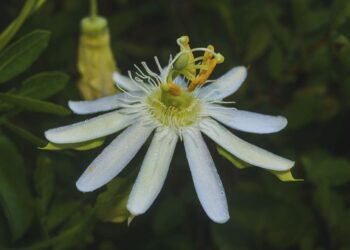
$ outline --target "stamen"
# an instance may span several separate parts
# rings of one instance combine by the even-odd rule
[[[170,61],[169,66],[166,71],[166,83],[172,83],[174,78],[179,75],[183,75],[187,79],[191,81],[190,85],[188,88],[189,91],[192,91],[198,87],[206,83],[209,77],[218,63],[222,63],[224,61],[224,57],[219,53],[215,53],[214,48],[211,44],[206,48],[199,48],[191,49],[189,44],[189,40],[188,36],[183,36],[177,39],[177,43],[180,47],[180,52],[176,55],[174,59]],[[197,51],[201,51],[205,53],[201,56],[194,58],[193,52]],[[197,71],[199,71],[198,76]]]
[[[206,69],[201,69],[199,74],[196,79],[193,80],[188,88],[189,91],[192,91],[199,86],[204,84],[206,82],[216,66],[218,62],[217,57],[216,59],[216,54],[214,51],[214,47],[210,44],[207,49],[204,52],[202,63],[208,68]]]
[[[215,53],[214,50],[214,46],[210,45],[207,46],[209,47],[207,47],[209,51],[205,51],[203,56],[203,60],[201,60],[205,63],[209,60],[211,60],[212,59],[214,55],[213,53]]]
[[[213,55],[217,60],[219,65],[220,64],[224,62],[224,57],[223,55],[219,53],[215,53],[215,52],[210,50],[207,48],[196,48],[191,50],[193,51],[191,52],[201,51],[206,52],[206,51],[213,54]]]

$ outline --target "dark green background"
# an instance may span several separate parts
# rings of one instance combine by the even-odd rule
[[[10,223],[5,217],[4,209],[0,210],[0,249],[96,249],[100,250],[119,249],[300,249],[304,250],[313,249],[350,249],[350,152],[349,141],[350,73],[350,0],[293,0],[287,1],[239,0],[235,1],[223,0],[208,1],[194,0],[153,1],[99,0],[100,13],[109,19],[113,51],[121,71],[125,73],[135,63],[146,61],[151,65],[156,54],[163,64],[167,62],[169,54],[176,54],[178,50],[175,40],[182,35],[189,35],[192,47],[203,47],[210,43],[225,56],[225,63],[217,66],[216,76],[237,65],[249,66],[248,77],[242,87],[229,99],[237,102],[234,107],[262,113],[287,116],[289,122],[288,127],[280,133],[268,135],[257,135],[234,132],[243,139],[296,161],[293,173],[296,178],[304,178],[303,182],[283,183],[268,172],[257,168],[239,170],[217,154],[213,141],[207,141],[225,187],[230,208],[231,219],[224,225],[214,224],[204,213],[196,196],[182,145],[178,145],[165,186],[154,204],[146,214],[135,218],[131,225],[102,222],[94,215],[92,209],[98,196],[105,188],[85,195],[75,189],[75,181],[89,163],[103,148],[80,152],[69,150],[55,152],[44,152],[5,126],[0,126],[0,169],[20,169],[5,190],[21,193],[22,201],[12,204],[24,217],[18,216],[16,222],[24,232],[14,239]],[[23,79],[40,71],[57,70],[67,73],[71,78],[65,89],[49,100],[67,107],[68,99],[80,99],[76,86],[78,75],[76,65],[80,21],[89,11],[88,0],[51,0],[27,20],[14,40],[35,29],[46,29],[52,32],[49,46],[31,68],[13,80],[0,86],[2,92],[18,87]],[[75,115],[64,117],[25,111],[9,120],[42,138],[44,130],[84,119]],[[23,1],[2,1],[0,11],[0,31],[17,16]],[[146,145],[120,176],[127,176],[139,167],[147,147]]]

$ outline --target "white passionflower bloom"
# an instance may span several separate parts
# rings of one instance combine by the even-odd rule
[[[109,111],[91,119],[71,125],[48,130],[45,135],[49,141],[62,144],[83,142],[125,130],[113,140],[89,166],[76,183],[77,188],[84,192],[90,192],[104,185],[119,174],[140,149],[154,130],[153,139],[144,159],[139,173],[128,200],[127,207],[132,215],[144,214],[157,197],[164,183],[177,141],[183,141],[196,192],[205,212],[214,222],[223,223],[230,218],[224,189],[212,158],[201,133],[206,135],[219,145],[238,158],[258,167],[279,171],[286,171],[293,167],[294,162],[274,154],[242,140],[230,132],[227,127],[247,132],[263,134],[277,132],[286,127],[287,121],[284,117],[264,115],[223,106],[223,99],[231,95],[241,86],[247,75],[247,69],[243,66],[233,68],[215,81],[207,80],[216,64],[223,62],[223,56],[215,52],[213,47],[190,49],[187,36],[178,39],[181,50],[169,63],[164,70],[156,59],[160,74],[153,73],[144,62],[141,68],[136,66],[135,76],[129,72],[129,78],[115,73],[114,78],[122,93],[92,101],[69,101],[69,107],[77,114],[88,114]],[[192,54],[196,51],[204,51],[204,55],[196,58]]]

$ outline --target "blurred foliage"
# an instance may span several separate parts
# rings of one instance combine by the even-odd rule
[[[294,0],[280,1],[246,0],[187,1],[181,0],[153,1],[109,0],[99,1],[100,13],[108,18],[113,52],[123,73],[131,69],[133,64],[142,61],[152,62],[156,54],[163,63],[167,62],[169,54],[177,51],[175,39],[183,34],[190,35],[192,46],[202,46],[210,43],[225,56],[225,63],[219,66],[216,73],[220,75],[233,66],[243,64],[249,66],[248,78],[242,88],[232,97],[238,108],[269,114],[282,114],[288,118],[289,124],[285,131],[274,135],[255,135],[239,133],[241,137],[297,162],[292,174],[303,182],[282,182],[270,173],[256,168],[235,169],[230,162],[218,155],[212,142],[207,141],[226,189],[231,215],[230,221],[223,225],[214,224],[206,217],[195,194],[182,146],[177,148],[165,186],[156,202],[145,215],[134,218],[130,225],[113,223],[127,219],[123,205],[146,150],[141,151],[124,172],[106,187],[93,193],[85,194],[77,192],[74,183],[88,163],[100,152],[103,139],[80,146],[91,151],[45,151],[37,148],[47,144],[43,137],[43,130],[83,119],[76,116],[69,116],[66,108],[68,99],[81,99],[76,84],[79,78],[76,67],[80,20],[88,14],[88,1],[55,0],[49,1],[17,0],[2,2],[0,13],[0,162],[0,249],[221,249],[319,249],[350,249],[350,150],[348,137],[350,98],[350,0]],[[66,145],[71,149],[77,145]],[[50,149],[58,149],[49,144]]]
[[[131,190],[132,184],[135,177],[136,171],[135,174],[123,178],[117,177],[107,185],[106,191],[100,194],[99,195],[96,201],[96,215],[101,221],[108,222],[121,223],[127,220],[129,225],[133,217],[129,212],[126,207],[129,194]]]

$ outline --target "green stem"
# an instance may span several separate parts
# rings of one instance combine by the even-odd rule
[[[0,34],[0,50],[1,50],[9,43],[20,28],[24,22],[33,11],[35,6],[37,2],[36,0],[27,0],[21,10],[20,13],[16,19],[12,21],[10,25]]]
[[[98,8],[97,4],[97,0],[90,0],[90,15],[91,19],[95,20],[97,16]]]

